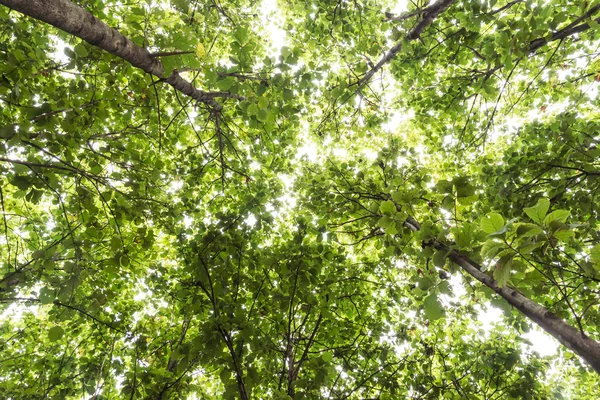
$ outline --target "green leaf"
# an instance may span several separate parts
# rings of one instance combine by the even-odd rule
[[[38,259],[42,259],[46,257],[46,253],[45,250],[37,250],[32,253],[32,259],[36,260]]]
[[[247,41],[248,35],[248,30],[246,27],[239,25],[241,26],[238,26],[234,33],[234,36],[238,41],[241,45],[245,45]]]
[[[226,383],[230,380],[232,375],[230,370],[226,368],[223,368],[219,374],[221,381],[221,382]]]
[[[390,215],[396,212],[396,207],[393,201],[389,200],[385,200],[387,201],[382,202],[379,209],[381,213]]]
[[[421,290],[426,291],[432,286],[433,286],[433,281],[428,277],[423,277],[418,280],[418,286]]]
[[[522,238],[527,238],[533,236],[535,236],[543,232],[543,230],[539,225],[528,223],[521,223],[517,225],[516,235]]]
[[[122,248],[122,244],[121,240],[119,236],[113,236],[110,241],[110,247],[113,252],[115,252],[121,249]]]
[[[197,58],[200,59],[204,58],[206,54],[206,52],[205,47],[202,42],[198,41],[195,52]]]
[[[283,94],[282,96],[285,101],[288,101],[293,99],[294,95],[293,91],[291,89],[287,89],[287,88],[283,90]]]
[[[484,258],[491,258],[495,257],[498,252],[506,246],[503,243],[494,241],[492,238],[484,243],[481,249],[481,256]]]
[[[41,305],[42,304],[48,304],[52,303],[55,299],[54,291],[48,287],[44,287],[40,289],[40,293],[39,297]]]
[[[567,210],[560,210],[560,209],[552,212],[547,215],[544,220],[544,224],[548,225],[553,222],[556,221],[564,223],[569,216],[570,216],[570,212]]]
[[[437,287],[438,292],[441,293],[450,295],[452,293],[452,289],[450,284],[448,280],[443,280]]]
[[[87,57],[89,53],[88,52],[84,44],[82,43],[78,43],[74,48],[75,55],[76,53],[78,57]]]
[[[538,241],[540,242],[536,242],[530,243],[532,242],[527,242],[520,246],[519,247],[518,249],[521,254],[529,254],[534,250],[539,248],[543,246],[546,242],[542,241]]]
[[[596,244],[591,250],[590,254],[590,258],[593,264],[600,265],[600,244]]]
[[[396,222],[393,219],[386,215],[379,219],[378,224],[381,228],[386,229],[390,226]]]
[[[569,239],[575,236],[575,232],[574,232],[570,230],[561,230],[553,233],[553,236],[563,242],[568,242]]]
[[[266,110],[264,109],[260,109],[257,114],[257,119],[262,122],[266,122],[267,120],[268,114]]]
[[[396,191],[391,194],[392,199],[396,202],[399,203],[401,203],[405,202],[406,198],[406,194],[405,193],[400,191]]]
[[[524,212],[535,222],[541,225],[542,224],[547,213],[550,205],[550,201],[544,198],[539,200],[535,206],[524,208]]]
[[[267,109],[268,107],[269,102],[267,98],[265,97],[261,97],[259,98],[258,99],[258,107],[261,109]]]
[[[511,317],[512,315],[512,307],[504,298],[500,297],[494,297],[490,302],[491,305],[498,308],[503,311],[504,315],[507,317]]]
[[[247,112],[249,116],[256,115],[258,114],[259,110],[258,106],[254,103],[252,103],[248,106],[247,111]]]
[[[28,177],[20,175],[17,175],[9,182],[13,185],[17,187],[21,190],[26,190],[30,187],[31,183],[30,179]]]
[[[119,258],[119,263],[121,267],[128,267],[130,264],[130,258],[126,255],[121,255]]]
[[[497,283],[499,287],[504,287],[508,282],[510,278],[510,275],[512,263],[512,254],[507,258],[501,258],[496,265],[494,269],[493,276]]]
[[[432,293],[425,298],[423,304],[426,317],[431,320],[435,320],[439,319],[443,317],[445,312],[436,294]]]
[[[486,233],[491,234],[501,231],[504,226],[504,219],[500,214],[496,213],[491,213],[485,216],[481,221],[480,226],[482,230]]]
[[[284,45],[281,49],[281,53],[284,60],[288,58],[291,54],[291,49],[289,47],[285,46]]]
[[[60,326],[55,326],[51,328],[50,328],[48,332],[48,337],[51,342],[55,342],[61,339],[64,335],[64,329]]]
[[[386,234],[389,235],[394,235],[398,233],[398,231],[396,227],[396,223],[392,224],[385,229]]]
[[[434,253],[433,258],[433,262],[436,267],[441,268],[445,265],[446,261],[447,251],[442,250],[438,250]]]
[[[233,78],[229,77],[226,78],[222,80],[218,81],[217,80],[216,87],[219,89],[224,91],[228,91],[231,88],[235,81]]]

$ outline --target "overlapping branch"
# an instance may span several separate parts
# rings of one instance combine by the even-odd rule
[[[159,78],[170,85],[176,90],[218,111],[222,109],[221,105],[215,101],[215,97],[232,98],[240,99],[241,97],[233,94],[220,92],[216,93],[202,91],[195,87],[189,82],[181,77],[175,69],[168,77],[164,76],[165,70],[163,64],[157,59],[156,54],[152,54],[146,49],[139,46],[115,29],[110,27],[87,11],[69,0],[0,0],[1,4],[34,18],[52,25],[59,29],[78,37],[92,45],[97,46],[127,61],[136,67]]]
[[[501,287],[495,279],[484,272],[479,264],[466,255],[450,246],[436,239],[422,242],[422,247],[430,247],[444,253],[445,257],[457,265],[465,272],[478,281],[488,287],[549,334],[555,338],[563,345],[571,350],[588,363],[600,375],[600,343],[569,324],[541,305],[530,299],[517,290],[506,286]],[[408,216],[403,223],[410,231],[417,232],[421,230],[421,225],[414,217]],[[391,200],[387,194],[372,194],[382,200]],[[375,214],[371,211],[367,210],[368,215],[379,218],[381,214]],[[402,211],[402,207],[394,202],[398,211]]]
[[[518,291],[506,286],[502,287],[490,276],[483,272],[480,265],[466,256],[436,240],[431,240],[423,243],[423,245],[445,252],[447,258],[459,266],[467,273],[499,295],[505,300],[565,346],[574,352],[587,362],[600,375],[600,343],[586,336],[550,311],[522,294]],[[404,225],[413,231],[420,231],[420,223],[410,216],[405,221]]]
[[[422,18],[408,33],[403,40],[408,42],[413,41],[419,38],[421,34],[435,19],[439,15],[452,5],[455,0],[438,0],[438,1],[421,10],[419,14]],[[400,41],[387,52],[378,63],[371,68],[358,82],[358,86],[361,87],[368,83],[375,73],[377,73],[383,66],[394,58],[402,49],[403,41]]]
[[[592,26],[587,22],[581,22],[593,15],[600,10],[600,3],[590,9],[581,16],[562,29],[554,32],[550,38],[539,38],[531,42],[529,46],[529,51],[531,54],[551,41],[562,40],[572,35],[586,31]],[[600,18],[596,18],[595,22],[600,24]]]

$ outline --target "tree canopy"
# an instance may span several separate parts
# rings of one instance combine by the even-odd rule
[[[235,0],[0,0],[0,398],[14,399],[597,399],[600,392],[600,121],[598,98],[600,79],[600,0],[446,0],[428,1],[348,0],[263,1]],[[555,352],[542,352],[537,341],[550,335],[560,344]]]

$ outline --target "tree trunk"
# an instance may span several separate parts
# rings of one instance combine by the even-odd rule
[[[481,266],[469,258],[462,255],[436,240],[432,240],[423,244],[448,253],[446,257],[459,266],[467,273],[491,289],[535,323],[565,346],[573,351],[588,363],[596,372],[600,375],[600,343],[586,336],[581,332],[564,321],[548,310],[517,291],[508,287],[500,287],[492,277],[481,271]],[[405,221],[405,226],[414,231],[420,230],[420,225],[414,218],[410,217]]]
[[[0,0],[1,4],[36,19],[52,25],[59,29],[78,37],[93,45],[97,46],[125,60],[146,72],[164,80],[175,89],[192,98],[208,105],[218,112],[223,107],[213,99],[216,97],[227,97],[238,98],[238,96],[222,93],[211,93],[198,90],[190,82],[183,80],[175,70],[167,79],[163,76],[164,68],[161,62],[150,54],[148,50],[137,45],[132,41],[124,36],[117,30],[110,27],[95,17],[90,13],[69,0]]]

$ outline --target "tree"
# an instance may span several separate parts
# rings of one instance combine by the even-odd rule
[[[335,398],[596,398],[600,371],[600,226],[598,212],[600,119],[597,110],[599,1],[437,1],[394,11],[386,1],[280,3],[268,14],[269,3],[172,0],[128,2],[49,0],[1,0],[0,133],[0,204],[2,208],[0,392],[3,398],[150,398]],[[523,334],[533,328],[542,328],[565,346],[555,355],[541,356]],[[491,309],[503,310],[502,320],[483,330],[480,315]],[[271,47],[283,28],[286,32],[282,47]]]

